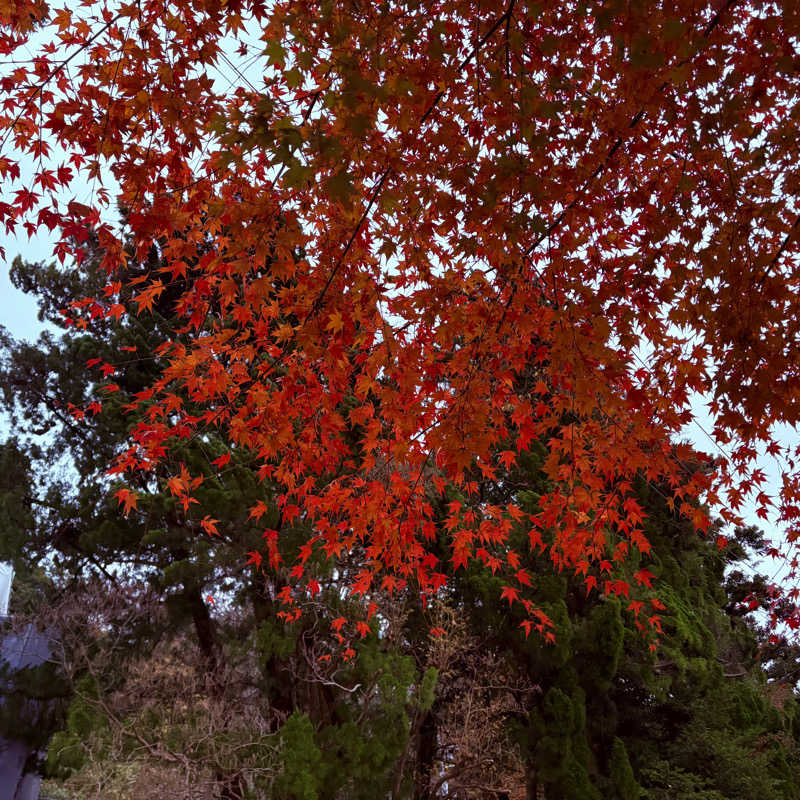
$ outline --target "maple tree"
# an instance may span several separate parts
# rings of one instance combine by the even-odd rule
[[[148,312],[168,287],[180,286],[182,326],[155,352],[160,376],[132,401],[144,413],[116,473],[149,472],[179,440],[217,429],[280,489],[281,525],[265,531],[264,565],[279,563],[279,527],[301,517],[313,529],[283,599],[291,617],[302,591],[315,592],[302,567],[315,547],[331,557],[359,553],[363,566],[350,588],[356,594],[413,585],[428,594],[445,580],[429,545],[435,533],[433,494],[457,485],[465,500],[451,502],[446,523],[456,567],[476,558],[507,575],[505,597],[526,607],[526,625],[546,633],[551,621],[525,597],[529,577],[507,540],[512,524],[525,522],[532,547],[545,547],[555,565],[585,576],[588,587],[625,595],[627,582],[604,581],[605,565],[649,547],[632,483],[638,474],[671,490],[670,502],[705,529],[701,498],[731,521],[751,496],[765,517],[773,505],[783,524],[792,571],[800,528],[798,451],[778,438],[774,426],[798,424],[798,115],[800,15],[792,4],[777,2],[469,2],[326,3],[199,0],[83,3],[77,8],[8,0],[0,4],[0,50],[10,61],[2,80],[0,173],[13,200],[0,204],[0,217],[8,232],[53,231],[57,257],[82,260],[90,230],[98,237],[110,283],[100,294],[74,304],[69,323]],[[479,486],[541,441],[552,486],[533,511],[483,502]],[[698,395],[709,399],[718,454],[712,466],[678,440]],[[137,293],[129,304],[119,302],[128,241],[143,264],[155,247],[160,266],[126,284]],[[187,511],[200,478],[184,466],[173,473],[168,487]],[[782,461],[782,482],[771,494],[755,461],[761,450]],[[252,58],[259,70],[256,84],[238,68],[234,59]],[[231,83],[211,78],[221,66],[238,71]],[[118,500],[133,511],[137,497],[128,490]],[[114,200],[123,211],[121,223],[107,217]],[[649,587],[650,574],[643,568],[634,583]]]

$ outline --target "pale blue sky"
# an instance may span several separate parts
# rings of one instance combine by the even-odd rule
[[[50,247],[38,242],[18,241],[14,236],[0,236],[0,246],[5,247],[6,257],[0,270],[0,323],[19,338],[35,339],[42,327],[37,318],[37,306],[34,299],[17,290],[10,282],[8,272],[14,258],[18,255],[29,261],[42,260],[49,258]]]

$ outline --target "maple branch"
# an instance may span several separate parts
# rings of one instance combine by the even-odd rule
[[[44,78],[39,82],[13,120],[6,133],[0,141],[0,148],[5,144],[10,134],[14,129],[24,113],[30,108],[32,104],[41,93],[46,85],[56,76],[61,73],[72,60],[78,55],[86,50],[90,45],[123,16],[123,12],[120,12],[111,19],[99,30],[88,39],[69,56],[56,67]]]
[[[605,172],[612,159],[621,147],[625,138],[620,134],[611,147],[603,160],[588,177],[573,198],[562,210],[557,216],[523,253],[523,260],[529,261],[531,253],[561,225],[567,215],[577,204],[592,182]],[[702,32],[701,37],[706,39],[718,25],[724,13],[734,5],[738,0],[728,0],[714,15]],[[628,131],[633,130],[644,117],[647,108],[642,107],[631,119],[627,127]],[[507,311],[514,299],[518,286],[515,280],[512,291],[505,305],[498,330],[505,318]],[[667,88],[669,81],[664,81],[658,88],[655,94],[659,94]],[[687,58],[679,62],[679,66],[687,63],[691,59]],[[800,222],[799,216],[795,226]]]
[[[105,110],[103,129],[100,139],[100,144],[98,148],[101,152],[102,146],[106,140],[110,118],[110,110],[113,101],[111,91],[117,88],[117,84],[120,67],[122,63],[124,54],[121,52],[119,58],[117,59],[111,83],[109,89],[108,104]],[[128,39],[131,27],[133,24],[133,16],[130,16],[124,39],[121,46],[124,52],[124,46]],[[93,204],[96,185],[99,177],[99,173],[93,178],[90,203]],[[148,98],[148,106],[152,115],[152,100]]]
[[[313,304],[303,323],[304,324],[320,310],[326,294],[331,284],[342,265],[345,258],[368,216],[383,187],[386,179],[393,170],[391,166],[387,166],[382,174],[373,190],[367,206],[349,238],[321,292]],[[512,0],[506,10],[463,59],[457,69],[458,73],[463,70],[477,54],[483,46],[513,13],[516,0]],[[419,126],[423,126],[446,93],[446,90],[440,90],[436,95],[420,119]]]
[[[714,15],[705,28],[702,33],[702,38],[708,38],[708,37],[718,25],[724,13],[734,5],[739,0],[728,0]]]
[[[624,137],[620,135],[609,150],[603,160],[587,178],[572,200],[562,210],[539,237],[524,251],[523,257],[528,259],[532,252],[560,226],[569,211],[573,209],[589,187],[590,184],[606,170],[609,164],[624,142]],[[643,107],[633,116],[626,130],[633,130],[644,117],[646,109]],[[659,88],[657,93],[664,90],[669,83],[665,82]]]
[[[391,171],[391,167],[387,166],[374,187],[367,205],[359,221],[353,230],[344,249],[337,260],[320,293],[315,300],[307,316],[303,321],[304,325],[319,311],[322,305],[326,294],[336,275],[342,266],[343,262],[362,226],[366,220],[371,210],[381,191],[385,181]]]
[[[623,144],[624,138],[621,134],[611,147],[603,160],[588,177],[573,198],[547,227],[522,254],[523,261],[532,267],[530,256],[561,224],[569,213],[578,203],[589,187],[591,183],[605,171],[613,158]],[[508,311],[515,298],[519,283],[512,277],[512,290],[504,306],[502,314],[496,328],[496,333],[499,332],[505,320]],[[645,115],[645,109],[643,106],[633,117],[628,126],[628,130],[634,129]],[[666,88],[669,82],[664,82],[659,88],[659,92]],[[554,293],[556,292],[555,275],[554,280]],[[518,277],[520,273],[519,267],[516,271]],[[534,266],[535,271],[541,276]]]
[[[512,14],[510,13],[506,16],[505,25],[505,45],[506,67],[506,78],[510,80],[511,72],[510,45],[509,46],[510,25]],[[513,0],[512,1],[511,7],[513,12]]]
[[[586,180],[571,202],[566,205],[555,219],[524,253],[526,258],[558,227],[566,216],[567,212],[574,208],[590,184],[605,171],[614,155],[618,152],[624,141],[624,137],[620,134],[602,161]],[[729,0],[726,4],[718,10],[701,34],[706,39],[719,23],[724,12],[734,5],[738,0]],[[628,131],[633,130],[645,115],[646,108],[642,107],[631,119],[627,127]],[[669,81],[664,81],[658,88],[655,93],[657,95],[663,92],[669,85]],[[690,59],[682,60],[679,65],[687,64]]]
[[[514,9],[516,0],[512,0],[504,13],[499,17],[488,31],[484,35],[473,47],[460,63],[457,69],[458,72],[462,71],[478,53],[495,32],[502,26],[504,22],[509,21]],[[420,119],[420,125],[424,124],[448,90],[440,90],[435,96],[431,103]]]
[[[781,256],[783,255],[795,234],[796,230],[800,225],[800,214],[798,214],[792,226],[787,234],[778,250],[765,268],[764,272],[757,282],[757,286],[761,287]]]

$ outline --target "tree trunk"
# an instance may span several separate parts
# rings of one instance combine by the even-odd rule
[[[529,767],[527,771],[526,780],[526,800],[539,800],[539,791],[537,775],[535,767]]]
[[[417,759],[415,779],[414,800],[427,800],[430,790],[432,773],[437,741],[437,729],[435,716],[431,708],[424,716],[420,725],[417,744]]]
[[[211,671],[216,671],[221,665],[221,654],[214,624],[199,587],[185,587],[184,593],[191,615],[199,647],[205,658]]]

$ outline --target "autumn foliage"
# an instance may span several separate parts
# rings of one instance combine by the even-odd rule
[[[650,547],[632,485],[638,475],[667,492],[669,503],[703,529],[709,524],[698,500],[732,521],[748,499],[783,522],[792,568],[800,525],[798,451],[775,431],[800,419],[798,242],[800,174],[800,15],[795,4],[779,2],[522,2],[348,2],[197,0],[52,5],[4,0],[0,4],[4,56],[0,217],[9,233],[52,232],[57,258],[81,261],[89,234],[98,236],[110,282],[104,294],[76,303],[66,322],[149,312],[166,290],[178,288],[182,326],[156,353],[162,378],[129,402],[141,416],[129,449],[113,468],[118,474],[152,470],[174,442],[216,428],[280,490],[281,521],[250,561],[277,566],[281,527],[302,519],[311,530],[284,595],[289,615],[315,586],[303,567],[313,550],[359,558],[363,566],[351,590],[360,595],[412,585],[429,594],[445,580],[428,545],[443,525],[456,567],[474,558],[508,576],[504,597],[527,605],[529,629],[546,630],[550,620],[525,597],[532,580],[506,542],[512,525],[529,529],[530,546],[548,551],[555,566],[585,575],[586,588],[624,595],[650,587],[650,572],[616,570],[632,547],[646,555]],[[532,515],[514,503],[488,505],[480,490],[541,442],[551,486]],[[168,488],[210,536],[217,533],[213,510],[194,507],[193,491],[202,477],[183,469],[170,478]],[[710,459],[678,443],[701,398],[711,405]],[[770,489],[754,461],[764,451],[782,464],[782,483]],[[100,363],[98,404],[114,392],[116,364]],[[125,278],[129,258],[144,263],[155,251],[160,267],[134,281]],[[119,302],[123,279],[136,293],[130,305]],[[118,502],[134,511],[136,494],[122,489]]]

